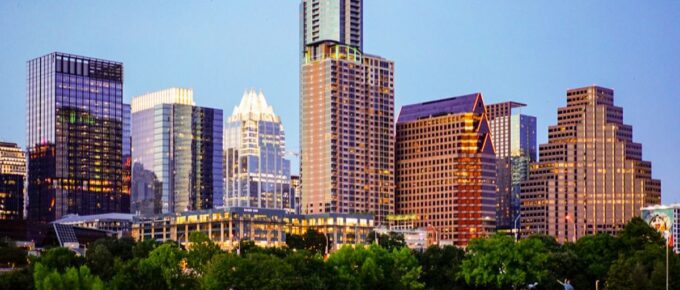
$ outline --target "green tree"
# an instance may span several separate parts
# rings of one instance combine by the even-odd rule
[[[140,259],[147,258],[150,252],[154,250],[158,245],[159,247],[159,243],[154,240],[150,239],[140,241],[135,244],[134,245],[132,249],[132,254],[134,258],[138,258]]]
[[[71,267],[78,268],[85,263],[85,259],[77,255],[72,251],[66,248],[60,247],[56,247],[48,250],[42,253],[40,257],[36,259],[36,263],[41,263],[47,268],[56,270],[62,273],[67,268]]]
[[[326,289],[327,281],[331,278],[325,262],[320,254],[312,254],[305,250],[290,252],[282,260],[293,268],[296,274],[289,278],[290,289],[300,289],[317,290]]]
[[[105,280],[109,280],[115,273],[113,268],[115,261],[116,257],[110,252],[108,247],[103,244],[99,244],[95,243],[87,252],[86,257],[87,264],[90,269],[92,269],[92,272],[100,277]]]
[[[184,272],[184,266],[186,253],[173,243],[164,243],[150,252],[148,257],[140,261],[137,269],[141,278],[139,282],[142,288],[151,289],[186,289],[195,287],[195,278]]]
[[[24,266],[28,263],[27,252],[23,249],[15,247],[12,242],[8,242],[0,244],[0,267],[20,267]]]
[[[372,230],[367,237],[367,243],[370,244],[374,243],[377,235],[379,245],[384,248],[390,250],[398,248],[406,247],[405,239],[403,234],[394,232],[390,232],[386,234],[377,234]]]
[[[211,260],[213,256],[223,252],[212,240],[211,241],[207,234],[200,232],[192,232],[189,237],[190,247],[188,251],[187,257],[187,261],[189,266],[200,274],[202,274],[204,270],[205,265]]]
[[[390,252],[377,245],[365,246],[358,246],[354,248],[346,246],[335,252],[328,258],[327,262],[333,276],[330,282],[330,288],[337,289],[421,289],[425,286],[419,281],[422,270],[417,260],[408,248],[395,249]]]
[[[534,282],[542,283],[547,280],[549,272],[545,269],[550,255],[541,239],[528,239],[515,243],[511,237],[500,235],[490,237],[471,240],[467,248],[468,254],[463,262],[461,274],[467,283],[478,287],[504,289],[518,289]]]
[[[90,290],[104,289],[104,283],[96,276],[92,275],[88,267],[84,265],[78,268],[74,267],[68,267],[63,274],[54,269],[47,267],[40,263],[35,265],[34,272],[34,278],[35,288],[38,290]]]
[[[30,267],[22,269],[0,273],[0,290],[23,290],[34,289],[34,283],[32,273]]]
[[[466,285],[464,280],[460,278],[459,274],[463,260],[465,256],[465,251],[454,246],[447,246],[442,247],[436,246],[431,246],[422,253],[418,255],[419,262],[422,267],[421,281],[425,284],[427,289],[464,289]]]
[[[204,289],[228,289],[232,288],[241,289],[292,289],[290,285],[291,278],[295,275],[294,269],[288,264],[284,262],[278,257],[261,253],[251,253],[244,257],[240,257],[230,253],[216,255],[208,266],[202,280],[202,285]]]

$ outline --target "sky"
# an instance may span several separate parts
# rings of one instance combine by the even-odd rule
[[[528,104],[523,113],[538,116],[538,143],[547,142],[547,127],[556,123],[556,108],[566,105],[566,89],[595,84],[615,89],[615,104],[624,108],[624,122],[634,127],[634,141],[643,143],[643,158],[653,163],[653,176],[662,181],[663,203],[680,202],[680,113],[680,1],[655,1],[651,3],[635,1],[462,1],[364,0],[364,51],[395,60],[396,111],[402,105],[481,91],[486,103],[512,100]],[[0,5],[0,139],[25,145],[25,107],[26,61],[53,51],[58,51],[124,62],[124,99],[173,86],[193,88],[196,105],[221,108],[227,117],[240,100],[244,90],[250,88],[262,89],[267,99],[284,123],[288,150],[299,151],[299,0],[207,1],[25,1],[3,0]]]

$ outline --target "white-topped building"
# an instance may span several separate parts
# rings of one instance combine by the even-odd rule
[[[235,107],[232,114],[226,121],[224,135],[225,207],[249,207],[294,210],[294,200],[290,188],[290,162],[285,158],[285,136],[284,129],[279,116],[275,115],[272,107],[268,105],[263,93],[251,89],[245,91],[239,105]]]

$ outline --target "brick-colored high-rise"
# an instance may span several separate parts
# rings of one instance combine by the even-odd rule
[[[575,240],[585,235],[600,233],[616,233],[632,218],[640,215],[640,208],[660,203],[660,181],[652,178],[652,167],[650,162],[642,160],[642,144],[633,142],[632,126],[623,123],[623,109],[614,105],[614,90],[597,86],[567,90],[567,106],[558,109],[558,124],[549,127],[548,143],[539,145],[539,161],[530,166],[529,179],[521,184],[521,209],[523,234],[543,233],[553,236],[560,242]]]
[[[394,211],[394,62],[380,57],[366,54],[361,50],[362,36],[362,0],[338,0],[332,1],[302,0],[301,10],[303,51],[301,73],[300,120],[302,211],[306,213],[373,213],[378,224]]]
[[[465,247],[470,239],[487,235],[495,231],[496,201],[496,160],[484,103],[480,93],[404,106],[401,110],[397,123],[396,154],[397,213],[416,216],[415,227],[434,227],[440,244],[452,244]]]

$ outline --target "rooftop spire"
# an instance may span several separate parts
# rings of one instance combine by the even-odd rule
[[[258,92],[254,89],[247,89],[243,95],[240,104],[234,108],[233,112],[230,118],[230,121],[251,119],[252,120],[258,120],[271,121],[273,122],[278,121],[278,117],[275,115],[272,107],[268,105],[262,90]]]

